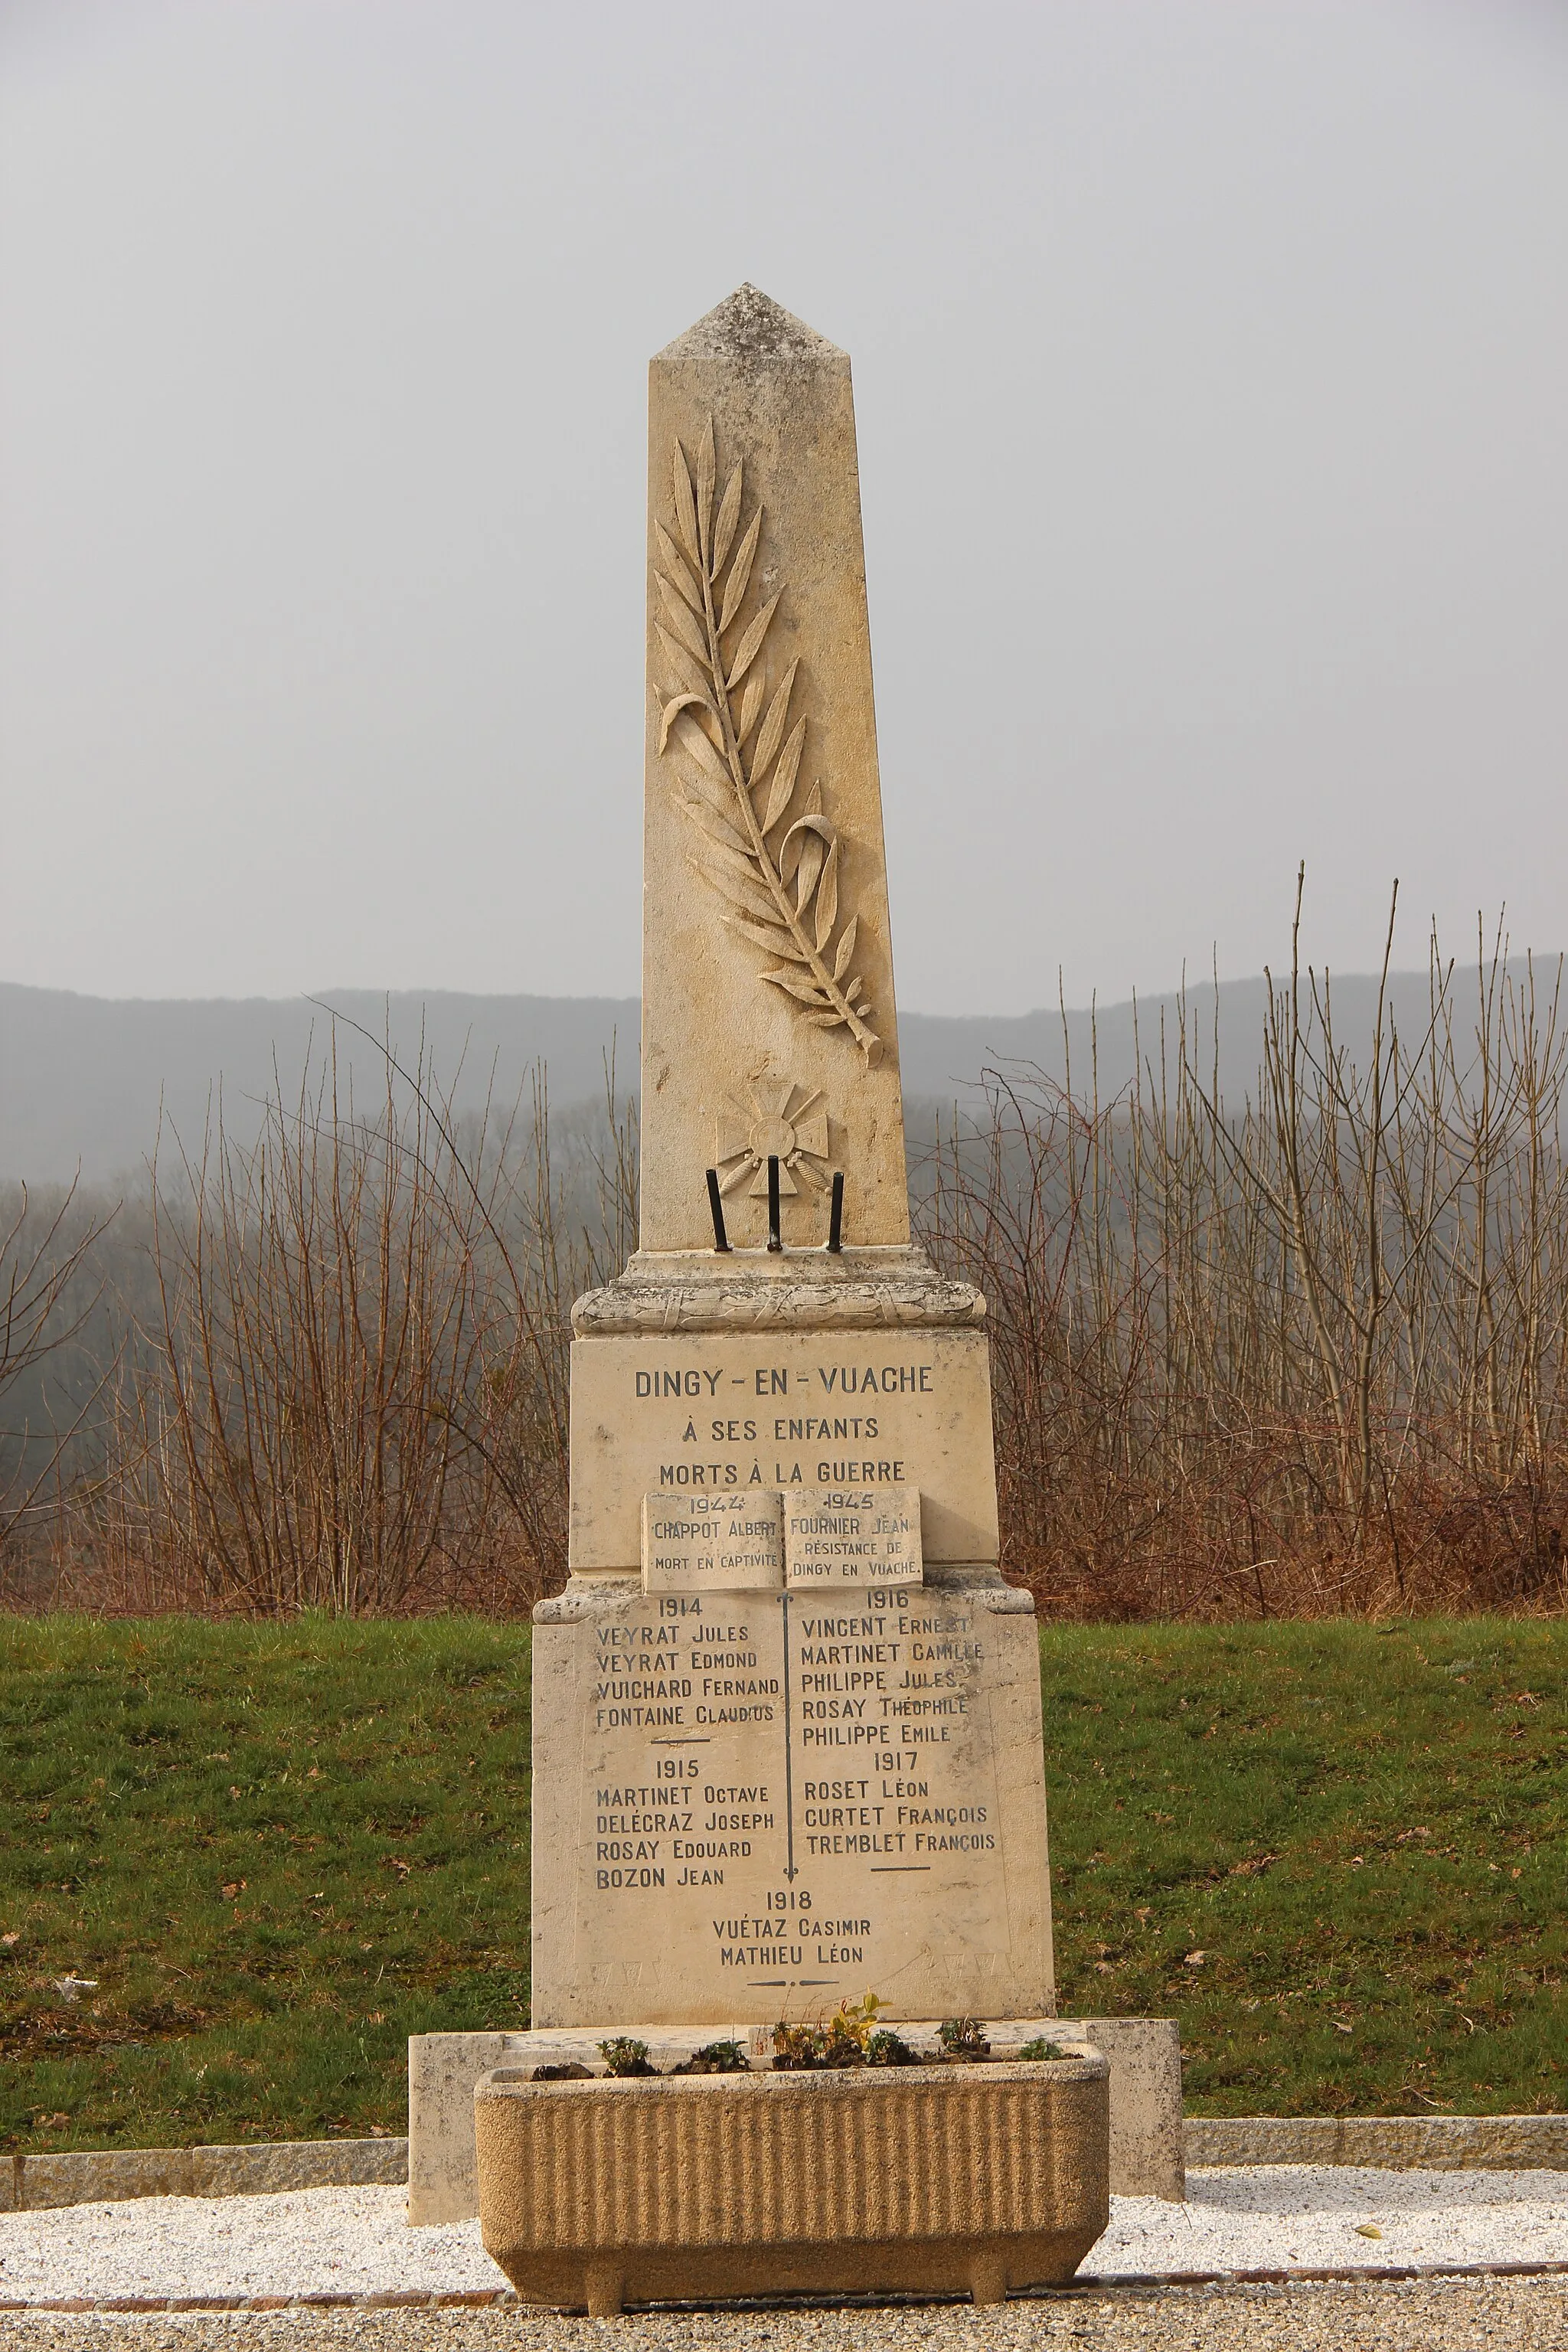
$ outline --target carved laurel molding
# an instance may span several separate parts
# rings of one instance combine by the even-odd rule
[[[654,623],[674,684],[661,689],[659,752],[673,759],[680,786],[679,803],[702,838],[690,863],[728,904],[723,920],[769,959],[761,979],[792,997],[811,1026],[849,1031],[870,1067],[882,1056],[863,977],[853,969],[859,918],[852,912],[841,927],[839,836],[823,809],[820,781],[796,799],[808,722],[803,715],[790,727],[790,701],[801,666],[793,659],[771,691],[763,654],[784,587],[748,601],[764,513],[759,503],[742,530],[742,464],[736,462],[720,499],[714,426],[710,417],[691,463],[678,438],[673,446],[673,532],[655,521],[663,568],[655,572],[664,614]]]

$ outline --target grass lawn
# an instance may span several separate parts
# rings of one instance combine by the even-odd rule
[[[405,2037],[415,2030],[527,2023],[529,1632],[512,1623],[452,1619],[402,1624],[309,1621],[280,1626],[167,1618],[136,1623],[54,1618],[0,1622],[0,2146],[30,2148],[394,2133],[406,2129]],[[100,1983],[70,2000],[56,1986],[69,1971]]]
[[[1059,2000],[1064,2012],[1175,2015],[1180,2020],[1188,2110],[1205,2114],[1557,2112],[1568,2095],[1568,1624],[1484,1619],[1375,1627],[1348,1622],[1227,1628],[1050,1627],[1042,1635]]]
[[[398,2132],[405,2126],[405,2039],[411,2031],[527,2022],[528,1629],[464,1618],[401,1624],[0,1621],[0,2147],[37,2148]],[[1568,2006],[1563,1994],[1568,1852],[1568,1625],[1487,1620],[1398,1627],[1045,1628],[1042,1651],[1062,2009],[1173,2014],[1182,2021],[1190,2107],[1206,2113],[1551,2110],[1568,2103]],[[72,1998],[58,1987],[70,1975],[99,1981]]]

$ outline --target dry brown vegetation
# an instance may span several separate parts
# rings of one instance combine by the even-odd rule
[[[1187,1027],[1148,1040],[1142,1080],[1112,1102],[1026,1069],[989,1073],[983,1115],[946,1120],[913,1171],[916,1226],[938,1260],[980,1284],[989,1301],[1005,1570],[1057,1616],[1206,1618],[1562,1606],[1568,1503],[1568,1170],[1561,1143],[1568,1052],[1561,986],[1484,952],[1463,989],[1434,944],[1421,1032],[1402,1035],[1384,996],[1358,1057],[1336,1029],[1331,987],[1297,962],[1272,995],[1256,1094],[1239,1107],[1218,1100],[1215,1045]],[[163,1150],[144,1209],[128,1213],[114,1295],[70,1393],[92,1406],[64,1452],[29,1428],[0,1550],[11,1605],[374,1614],[449,1606],[520,1610],[565,1578],[567,1351],[571,1299],[623,1264],[635,1234],[636,1118],[609,1084],[603,1113],[552,1126],[543,1083],[510,1118],[456,1122],[427,1071],[387,1065],[385,1093],[368,1111],[338,1099],[331,1063],[314,1092],[275,1089],[258,1143],[237,1150],[217,1117],[200,1152]],[[25,1202],[0,1260],[0,1299],[12,1284],[12,1390],[55,1348],[80,1349],[81,1281],[102,1226],[30,1217]]]
[[[1568,1506],[1568,1171],[1562,1146],[1566,1055],[1561,966],[1547,987],[1484,951],[1463,995],[1433,940],[1426,1014],[1419,1035],[1401,1036],[1388,1011],[1386,951],[1375,1029],[1358,1063],[1336,1029],[1331,983],[1299,966],[1272,992],[1256,1096],[1238,1108],[1220,1104],[1195,1035],[1152,1040],[1142,1081],[1110,1106],[1027,1072],[992,1073],[986,1117],[951,1126],[928,1172],[923,1223],[934,1255],[980,1285],[990,1305],[1005,1568],[1057,1615],[1225,1617],[1561,1606]]]

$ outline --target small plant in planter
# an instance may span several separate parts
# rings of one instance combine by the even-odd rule
[[[715,2041],[699,2049],[687,2060],[672,2070],[676,2074],[693,2075],[745,2074],[751,2071],[746,2053],[739,2042],[731,2039]]]
[[[885,2004],[873,1993],[868,1992],[853,2007],[846,2000],[824,2028],[778,2022],[773,2036],[774,2071],[832,2070],[867,2064],[877,2019]]]
[[[643,2041],[628,2036],[616,2036],[600,2042],[598,2046],[610,2077],[652,2077],[658,2072],[650,2062],[648,2045]]]
[[[781,2020],[775,2027],[773,2036],[773,2071],[803,2071],[819,2068],[822,2063],[826,2037],[823,2032],[805,2024],[792,2025]]]
[[[944,2020],[939,2027],[938,2037],[946,2059],[958,2063],[978,2063],[991,2056],[991,2045],[985,2034],[984,2021],[973,2017],[964,2016]]]
[[[1045,2062],[1063,2059],[1068,2054],[1058,2043],[1042,2037],[1036,2037],[1021,2046],[1017,2053],[1020,2060]]]
[[[868,2037],[866,2046],[867,2063],[871,2066],[907,2066],[921,2063],[920,2053],[899,2034],[890,2029],[884,2028],[874,2032]]]
[[[590,2068],[575,2060],[552,2063],[540,2064],[533,2069],[531,2079],[536,2082],[550,2082],[588,2079],[592,2074]]]

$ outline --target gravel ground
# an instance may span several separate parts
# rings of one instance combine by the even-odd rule
[[[979,2312],[968,2306],[721,2315],[637,2315],[606,2322],[514,2312],[310,2312],[143,2318],[0,2314],[0,2352],[1562,2352],[1568,2344],[1568,2279],[1552,2279],[1148,2291],[1128,2288],[1068,2294]]]
[[[223,2199],[149,2199],[0,2216],[0,2300],[176,2296],[199,2297],[493,2290],[505,2283],[480,2244],[478,2221],[410,2231],[400,2188],[362,2186]],[[1145,2199],[1113,2199],[1111,2226],[1085,2260],[1084,2273],[1102,2278],[1217,2271],[1568,2262],[1568,2173],[1396,2172],[1342,2168],[1275,2167],[1194,2171],[1184,2207]]]
[[[1142,2273],[1568,2261],[1568,2174],[1395,2172],[1330,2168],[1241,2168],[1193,2173],[1186,2206],[1114,2199],[1110,2228],[1087,2258],[1088,2285],[984,2312],[966,2305],[645,2314],[604,2322],[514,2309],[308,2310],[164,2314],[0,2312],[0,2352],[600,2352],[619,2344],[682,2352],[1005,2352],[1083,2346],[1120,2352],[1568,2352],[1568,2276],[1158,2288],[1131,2283]],[[400,2189],[359,2187],[220,2200],[143,2200],[0,2217],[0,2300],[491,2292],[505,2283],[480,2246],[477,2223],[410,2231]]]

